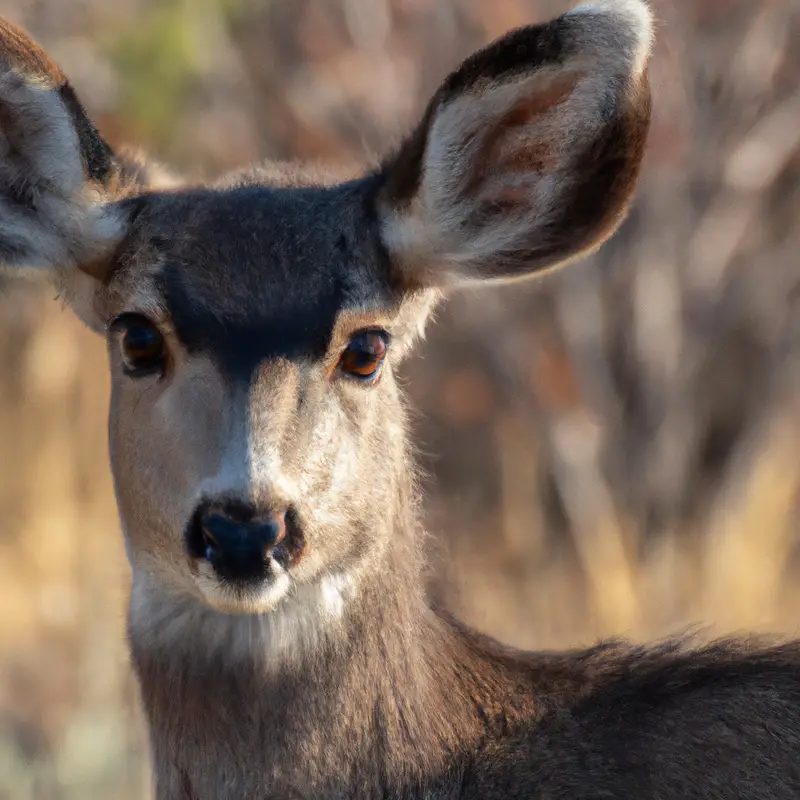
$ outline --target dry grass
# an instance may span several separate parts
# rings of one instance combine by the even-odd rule
[[[431,478],[427,511],[438,541],[439,591],[466,619],[510,642],[539,647],[577,645],[611,633],[650,638],[702,623],[710,633],[749,630],[795,633],[800,605],[798,539],[800,339],[794,319],[800,198],[800,57],[787,46],[800,35],[800,15],[786,3],[703,0],[655,3],[663,21],[652,75],[657,107],[652,143],[637,209],[618,239],[591,262],[524,292],[499,291],[456,299],[431,335],[426,357],[409,364],[409,389],[423,415],[416,425]],[[107,379],[103,346],[52,301],[51,292],[6,285],[0,303],[0,439],[4,444],[0,484],[0,799],[142,798],[149,784],[141,723],[123,640],[127,573],[106,462]],[[121,1],[113,14],[99,0],[78,4],[3,0],[0,10],[26,22],[60,58],[111,136],[133,128],[180,164],[216,169],[264,154],[353,157],[377,148],[400,130],[444,72],[466,51],[507,28],[566,7],[566,1],[363,0],[241,4],[206,0],[190,31],[209,46],[197,55],[182,28],[186,6],[175,2],[130,38],[131,20],[157,6],[144,0]],[[182,102],[160,99],[155,114],[124,115],[118,98],[145,98],[135,63],[158,47]],[[172,64],[170,42],[180,33],[182,63]],[[125,80],[115,55],[124,51]]]

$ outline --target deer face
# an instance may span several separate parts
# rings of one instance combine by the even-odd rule
[[[413,136],[379,169],[351,182],[315,181],[291,172],[265,169],[206,188],[161,188],[146,168],[109,151],[59,72],[18,32],[0,28],[7,64],[0,73],[0,126],[8,144],[0,158],[0,253],[6,266],[41,267],[50,273],[77,314],[107,336],[113,389],[110,422],[111,459],[120,511],[134,573],[173,593],[224,612],[261,613],[306,599],[334,613],[366,574],[379,575],[382,556],[394,542],[395,522],[411,500],[404,414],[394,372],[442,290],[461,283],[521,278],[560,265],[601,244],[616,228],[628,207],[644,148],[650,110],[645,68],[651,33],[650,13],[640,0],[602,0],[543,26],[521,29],[469,59],[442,84]]]
[[[370,224],[365,211],[380,184],[375,179],[329,188],[277,189],[255,184],[143,198],[111,274],[94,299],[106,327],[113,380],[110,438],[118,501],[135,566],[226,611],[268,610],[294,585],[315,581],[323,575],[352,575],[378,557],[392,528],[385,520],[397,494],[397,477],[407,470],[401,406],[394,375],[396,361],[407,348],[431,292],[406,293],[394,285],[376,224]]]

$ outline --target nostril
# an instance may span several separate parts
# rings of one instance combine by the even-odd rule
[[[188,553],[193,558],[206,561],[222,576],[236,580],[259,577],[267,568],[274,550],[286,538],[286,516],[284,512],[260,516],[254,514],[228,513],[226,508],[204,506],[197,510],[187,532],[186,543]]]
[[[204,556],[207,560],[211,560],[215,551],[219,548],[219,544],[212,532],[206,524],[202,523],[200,525],[200,533],[204,547]]]
[[[271,519],[271,523],[273,530],[273,538],[274,536],[273,546],[281,543],[286,538],[286,515],[284,511]]]
[[[259,544],[265,554],[278,545],[284,539],[286,532],[285,522],[283,513],[279,516],[274,516],[253,525],[249,533],[253,540]]]

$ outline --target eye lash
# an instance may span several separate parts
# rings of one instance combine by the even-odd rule
[[[384,328],[376,327],[368,327],[353,331],[349,336],[345,344],[342,349],[346,349],[354,339],[358,337],[372,334],[382,337],[387,348],[391,345],[392,339],[392,333]]]
[[[387,352],[392,343],[392,333],[382,328],[364,328],[357,330],[350,334],[343,344],[339,348],[336,357],[336,363],[350,346],[357,337],[372,334],[378,335],[383,339]]]
[[[106,324],[105,328],[107,333],[117,333],[124,324],[126,319],[132,316],[131,312],[124,312],[110,319]]]
[[[172,329],[167,320],[162,320],[159,316],[153,315],[148,311],[131,310],[120,313],[110,318],[105,325],[105,332],[112,333],[117,330],[127,322],[133,321],[137,318],[145,318],[158,329],[163,332],[165,328],[168,332]]]

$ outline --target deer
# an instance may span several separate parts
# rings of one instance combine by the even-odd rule
[[[646,0],[593,0],[550,21],[517,29],[469,57],[442,82],[413,132],[390,154],[354,176],[287,163],[264,163],[206,183],[183,181],[133,150],[110,147],[61,70],[26,33],[4,20],[0,26],[0,257],[4,270],[48,279],[72,312],[107,341],[110,374],[109,451],[118,508],[132,577],[127,627],[130,651],[149,731],[155,795],[160,800],[240,800],[244,798],[604,798],[796,800],[800,795],[800,648],[796,643],[744,638],[702,643],[679,637],[645,646],[618,639],[564,652],[520,652],[468,627],[427,599],[420,490],[398,372],[440,300],[459,287],[521,280],[551,272],[596,250],[618,230],[633,201],[652,117],[648,70],[655,23]]]

